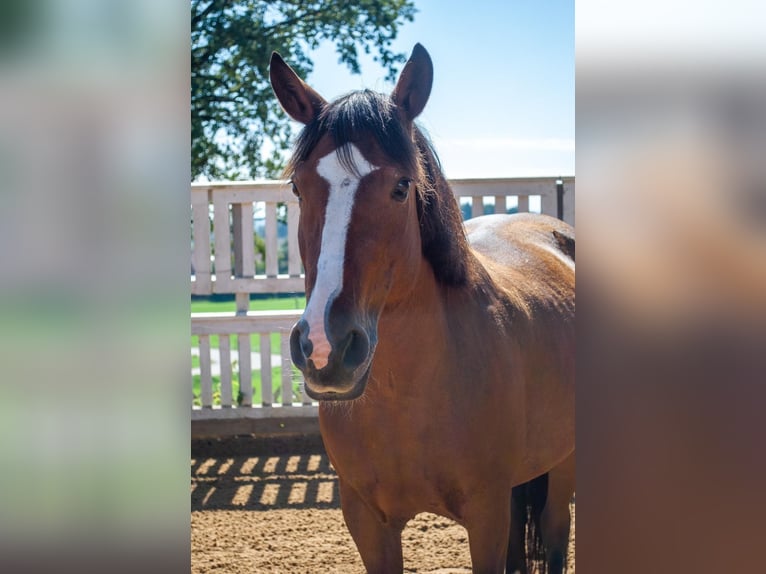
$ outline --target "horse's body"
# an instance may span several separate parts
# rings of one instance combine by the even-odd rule
[[[328,454],[338,473],[344,517],[369,572],[402,572],[401,532],[408,520],[423,511],[448,516],[467,528],[474,572],[503,572],[504,568],[526,570],[525,519],[542,522],[542,536],[555,544],[548,560],[552,570],[560,570],[569,530],[568,503],[574,488],[574,235],[570,226],[551,217],[525,215],[483,217],[468,221],[464,233],[458,206],[428,144],[412,122],[426,103],[431,82],[430,58],[417,46],[388,104],[368,93],[348,98],[335,109],[309,88],[276,55],[272,60],[272,86],[289,115],[307,125],[290,168],[293,181],[301,198],[300,244],[306,273],[308,306],[291,337],[293,360],[304,373],[308,393],[320,400],[320,427]],[[364,121],[374,122],[379,115],[386,127],[367,137]],[[389,148],[383,138],[399,128],[404,139]],[[540,492],[528,497],[536,483]]]

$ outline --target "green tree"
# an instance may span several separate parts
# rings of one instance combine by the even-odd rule
[[[333,2],[313,0],[191,0],[191,79],[192,179],[204,175],[211,179],[227,179],[278,176],[283,164],[283,153],[289,146],[292,133],[288,119],[273,96],[268,79],[268,63],[272,51],[277,51],[305,78],[313,68],[309,53],[324,41],[332,42],[341,61],[354,73],[360,73],[358,57],[360,49],[369,54],[388,71],[387,79],[395,80],[396,64],[404,61],[406,55],[390,51],[390,46],[403,22],[413,20],[415,12],[413,0],[344,0]],[[263,157],[263,145],[266,140],[273,142],[275,149],[268,157]]]

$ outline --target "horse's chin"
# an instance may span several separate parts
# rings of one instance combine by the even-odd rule
[[[359,398],[364,392],[369,378],[371,367],[371,360],[361,375],[348,385],[341,386],[331,386],[319,384],[312,384],[310,377],[305,377],[305,390],[309,397],[318,401],[349,401]]]

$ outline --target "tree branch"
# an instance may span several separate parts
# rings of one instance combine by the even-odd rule
[[[191,29],[194,29],[196,25],[200,22],[215,9],[218,8],[223,9],[229,0],[211,0],[210,4],[203,10],[199,13],[194,15],[191,19]]]

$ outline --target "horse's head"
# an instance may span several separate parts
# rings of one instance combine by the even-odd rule
[[[414,118],[423,110],[432,87],[432,63],[425,49],[417,44],[390,97],[369,91],[354,92],[329,104],[301,80],[276,52],[272,55],[270,71],[271,85],[284,110],[293,118],[305,125],[288,168],[294,192],[300,199],[299,245],[306,276],[307,308],[291,334],[291,359],[304,375],[308,394],[318,400],[340,400],[358,398],[365,389],[377,343],[378,320],[385,305],[393,306],[409,297],[423,260],[419,214],[424,175],[421,155],[415,140]]]

